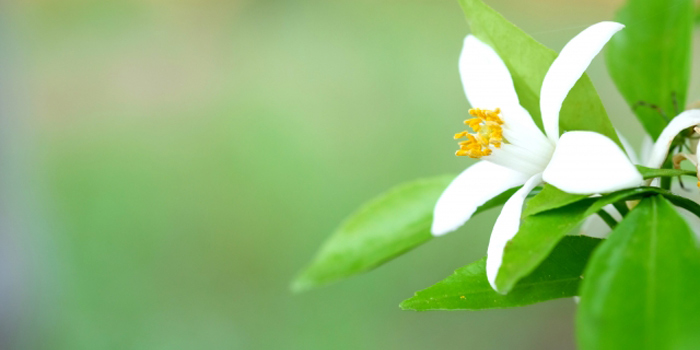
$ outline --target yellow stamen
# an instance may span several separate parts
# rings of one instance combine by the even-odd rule
[[[473,134],[465,131],[455,134],[454,139],[468,138],[467,140],[459,142],[460,148],[456,153],[457,156],[468,156],[472,158],[480,158],[492,154],[491,144],[498,149],[502,146],[503,138],[503,133],[502,126],[504,122],[500,117],[500,108],[494,110],[480,109],[470,109],[469,114],[474,117],[464,121],[464,124],[470,127],[474,132]]]

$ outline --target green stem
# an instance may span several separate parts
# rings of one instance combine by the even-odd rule
[[[625,201],[621,201],[613,203],[613,205],[621,215],[623,217],[624,217],[628,214],[629,210],[627,206]]]
[[[614,229],[617,224],[617,222],[609,213],[602,209],[597,212],[597,213],[606,224],[612,229]]]
[[[672,181],[672,177],[662,177],[660,180],[660,186],[661,188],[666,190],[670,190]],[[662,167],[663,168],[673,168],[673,165],[672,158],[671,154],[674,154],[673,150],[676,148],[672,147],[669,151],[669,155],[666,159]]]

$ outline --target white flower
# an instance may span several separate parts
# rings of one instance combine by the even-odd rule
[[[492,48],[471,35],[466,36],[459,63],[460,72],[467,99],[474,108],[469,112],[475,118],[465,121],[476,133],[465,132],[457,134],[456,138],[467,137],[466,141],[460,142],[460,149],[456,154],[482,159],[457,176],[442,195],[435,206],[432,233],[437,236],[456,230],[470,218],[477,208],[492,198],[513,187],[523,185],[505,204],[493,228],[487,254],[487,274],[489,282],[495,289],[495,280],[502,262],[504,246],[515,236],[519,228],[524,200],[532,189],[545,181],[567,192],[584,194],[603,193],[641,185],[642,177],[621,149],[608,137],[590,131],[571,131],[559,136],[559,112],[568,93],[582,75],[593,58],[616,32],[624,26],[614,22],[601,22],[586,29],[567,43],[546,74],[541,91],[540,107],[546,136],[538,129],[528,112],[520,104],[509,72],[505,64]]]
[[[672,143],[676,136],[686,129],[700,125],[700,110],[695,109],[691,109],[680,114],[672,120],[664,129],[654,144],[649,156],[645,163],[645,166],[651,168],[661,168],[668,154]],[[692,150],[697,154],[697,149]],[[695,165],[697,166],[697,161],[694,161]]]
[[[643,165],[650,168],[661,168],[668,155],[673,140],[682,132],[692,127],[700,126],[700,110],[689,110],[680,114],[669,123],[664,129],[655,143],[648,136],[643,140],[640,159],[637,157],[634,150],[618,132],[618,134],[630,158],[634,163]],[[581,227],[580,233],[591,237],[606,238],[612,230],[597,216],[590,216]],[[700,173],[700,164],[697,159],[700,149],[700,143],[695,144],[691,143],[689,153],[679,153],[674,156],[674,164],[683,159],[690,161]],[[694,186],[684,189],[675,183],[672,187],[673,192],[698,202],[700,201],[700,191]],[[684,209],[679,208],[686,220],[698,237],[700,237],[700,218]],[[618,221],[622,219],[621,214],[611,205],[607,205],[604,209]],[[647,185],[658,186],[659,180],[647,180]]]

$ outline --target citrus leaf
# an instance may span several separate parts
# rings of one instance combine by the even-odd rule
[[[661,194],[675,205],[683,207],[700,217],[700,205],[691,200],[668,191],[655,187],[641,187],[614,192],[598,197],[586,198],[565,206],[524,217],[518,232],[512,240],[508,242],[504,250],[503,261],[496,279],[496,284],[500,292],[507,293],[512,289],[516,282],[530,273],[545,259],[560,240],[587,217],[596,213],[607,205],[622,201],[634,200]]]
[[[585,195],[569,194],[549,184],[545,184],[541,192],[528,201],[523,212],[523,217],[533,215],[541,212],[558,208],[584,199],[590,196]]]
[[[636,165],[637,169],[642,175],[644,179],[648,179],[660,177],[674,177],[686,175],[687,176],[696,176],[696,171],[687,170],[679,169],[660,169],[648,168],[640,165]]]
[[[580,348],[584,350],[627,349],[700,349],[700,298],[696,295],[700,287],[700,253],[694,235],[684,220],[663,196],[654,196],[645,199],[622,221],[594,254],[585,273],[577,319],[578,328],[577,333]]]
[[[454,274],[442,281],[424,290],[417,292],[415,296],[402,302],[400,307],[405,310],[423,311],[428,310],[473,310],[499,308],[517,307],[559,298],[576,296],[583,271],[589,256],[600,240],[582,236],[571,236],[563,239],[546,259],[533,273],[521,280],[508,295],[502,295],[494,291],[487,280],[485,269],[485,258],[456,270]]]
[[[406,184],[400,185],[366,204],[348,218],[326,241],[310,265],[294,281],[291,288],[295,291],[303,291],[349,277],[372,269],[424,243],[432,238],[430,231],[435,203],[443,191],[456,176],[450,175],[414,181]],[[477,209],[476,214],[504,203],[518,188],[513,188],[493,198]]]
[[[690,77],[691,61],[691,47],[694,9],[693,0],[628,0],[626,5],[617,13],[616,19],[627,27],[614,36],[608,45],[606,56],[607,66],[613,80],[623,96],[653,139],[657,138],[667,123],[663,115],[651,105],[657,106],[665,113],[667,118],[672,118],[684,109]]]

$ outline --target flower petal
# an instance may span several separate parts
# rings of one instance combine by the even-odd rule
[[[624,25],[614,22],[600,22],[589,27],[570,40],[564,47],[547,72],[543,81],[540,97],[540,108],[545,131],[550,140],[555,141],[559,139],[559,113],[566,96],[583,74],[593,59],[616,32],[622,29]]]
[[[527,111],[520,105],[510,72],[504,62],[491,47],[472,35],[465,37],[463,49],[459,59],[459,69],[464,90],[470,105],[474,108],[489,109],[494,110],[500,107],[504,120],[508,123],[531,132],[541,133]]]
[[[497,290],[495,282],[498,272],[503,261],[503,255],[505,246],[517,233],[519,229],[524,201],[531,190],[542,182],[542,178],[541,174],[536,174],[527,180],[523,187],[514,193],[505,204],[493,227],[490,239],[487,253],[486,270],[488,280],[494,290]]]
[[[604,135],[588,131],[574,131],[563,134],[557,145],[551,160],[543,174],[543,180],[566,192],[578,194],[586,194],[605,193],[627,188],[639,186],[643,180],[641,175],[625,154],[614,142]]]
[[[645,165],[650,168],[661,168],[668,154],[672,142],[677,135],[682,131],[688,128],[696,125],[700,125],[700,110],[688,110],[675,117],[664,129],[656,141],[651,151],[651,153]]]
[[[477,208],[496,196],[511,188],[521,185],[527,180],[527,176],[505,167],[486,161],[481,161],[464,170],[446,189],[438,200],[434,210],[434,215],[431,232],[436,236],[440,236],[455,230],[464,224],[473,214]]]

